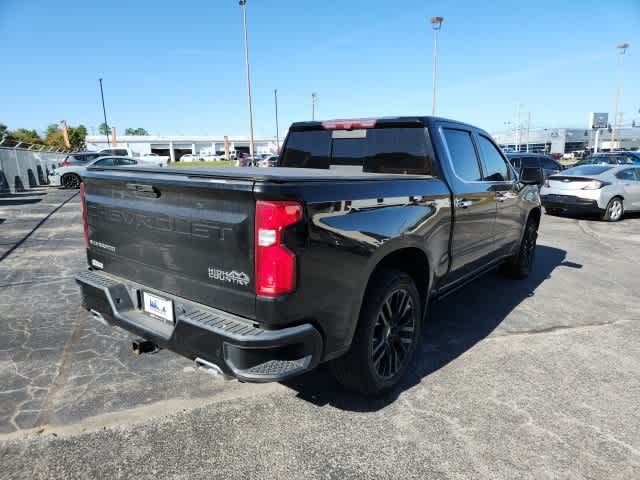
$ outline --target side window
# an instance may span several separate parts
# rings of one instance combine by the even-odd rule
[[[466,181],[482,181],[478,160],[471,136],[470,132],[462,130],[444,128],[443,131],[454,169],[458,177]]]
[[[553,170],[559,170],[560,168],[558,164],[553,160],[545,157],[541,159],[542,166],[544,169]]]
[[[104,158],[102,159],[97,161],[92,165],[103,167],[108,167],[116,165],[113,158]]]
[[[541,166],[537,157],[525,157],[523,160],[523,165],[521,166],[528,168],[538,168]]]
[[[617,178],[622,180],[635,181],[637,180],[636,175],[634,171],[634,169],[627,169],[619,172],[616,175]]]
[[[117,165],[134,165],[138,163],[135,160],[126,158],[119,158],[121,159],[117,159]]]
[[[499,151],[489,139],[482,135],[478,135],[478,142],[482,157],[485,173],[485,180],[490,181],[506,181],[511,178],[509,169],[507,165]]]

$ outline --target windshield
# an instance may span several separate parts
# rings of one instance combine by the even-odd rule
[[[426,134],[424,128],[378,128],[348,131],[342,130],[326,130],[294,131],[290,133],[283,151],[281,163],[281,167],[346,170],[357,172],[431,175],[432,156],[426,140]]]
[[[599,175],[613,168],[612,166],[590,165],[583,165],[570,168],[562,172],[562,175],[591,176]]]

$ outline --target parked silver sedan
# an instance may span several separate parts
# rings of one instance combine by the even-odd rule
[[[640,211],[640,165],[583,165],[568,169],[559,174],[550,176],[540,190],[541,199],[547,213],[551,214],[568,213],[597,213],[606,221],[619,221],[623,216],[625,211]]]

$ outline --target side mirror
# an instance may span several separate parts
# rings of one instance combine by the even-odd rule
[[[542,169],[538,167],[524,167],[521,171],[519,180],[521,184],[528,185],[537,185],[541,186],[544,182],[544,175]]]

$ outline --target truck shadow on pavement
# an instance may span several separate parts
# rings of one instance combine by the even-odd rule
[[[298,397],[320,406],[329,404],[337,408],[352,411],[377,411],[395,401],[402,392],[418,384],[425,377],[453,361],[492,333],[514,309],[526,298],[534,295],[536,288],[543,283],[558,266],[580,269],[582,265],[565,261],[567,251],[542,245],[537,245],[535,265],[531,275],[525,280],[510,280],[496,271],[487,274],[460,290],[442,299],[431,303],[426,323],[423,324],[421,341],[412,366],[404,381],[396,388],[384,396],[372,399],[345,392],[333,378],[327,366],[323,365],[313,371],[285,383],[286,386],[298,392]]]

